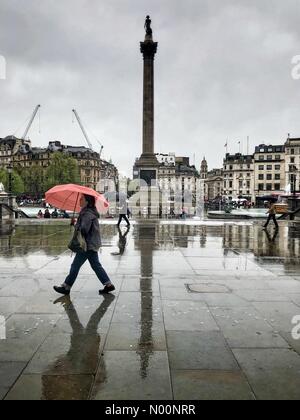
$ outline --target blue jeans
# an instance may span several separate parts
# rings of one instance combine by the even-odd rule
[[[68,276],[65,281],[68,286],[72,287],[76,280],[78,276],[80,270],[84,263],[88,260],[92,268],[96,274],[101,283],[104,285],[111,283],[111,282],[106,272],[99,261],[99,257],[98,252],[92,251],[83,252],[77,253],[71,266],[70,272]]]

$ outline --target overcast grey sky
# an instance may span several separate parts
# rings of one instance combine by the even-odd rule
[[[0,0],[0,54],[7,59],[7,80],[0,80],[0,138],[14,133],[38,104],[42,105],[40,134],[37,118],[29,135],[34,146],[45,145],[51,140],[61,140],[64,144],[86,145],[78,126],[72,123],[71,109],[77,109],[91,135],[95,148],[99,147],[96,138],[104,144],[104,158],[111,159],[120,169],[131,176],[134,159],[141,154],[142,120],[142,57],[138,43],[144,39],[144,19],[147,14],[151,15],[155,41],[159,42],[155,65],[155,147],[157,152],[174,152],[178,155],[196,156],[196,164],[199,168],[203,154],[207,157],[210,168],[221,166],[227,137],[230,152],[238,152],[238,140],[244,141],[244,152],[246,152],[246,137],[250,136],[252,147],[263,142],[276,144],[285,141],[288,132],[300,138],[300,81],[291,77],[292,57],[300,54],[299,0],[68,0]],[[25,126],[16,133],[22,136]]]

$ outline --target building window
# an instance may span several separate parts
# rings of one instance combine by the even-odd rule
[[[275,174],[275,180],[281,180],[281,175],[279,174]]]
[[[272,180],[272,174],[267,174],[267,180]]]
[[[259,156],[259,160],[262,161],[264,161],[264,156],[260,155],[262,156]]]
[[[258,180],[259,179],[260,180],[264,180],[264,174],[259,174]]]
[[[281,185],[277,183],[274,185],[276,191],[280,191],[281,189]]]
[[[268,155],[267,158],[268,161],[272,161],[272,155]]]
[[[291,149],[291,154],[294,155],[295,153],[295,149]]]
[[[264,165],[259,165],[259,170],[261,170],[259,171],[264,170]]]
[[[295,165],[289,165],[289,172],[294,172],[295,170]]]
[[[267,165],[267,170],[270,171],[274,168],[273,167],[272,165]]]
[[[281,170],[281,166],[279,165],[275,165],[275,170]]]
[[[272,191],[272,184],[266,184],[266,190],[268,191]]]
[[[275,158],[275,160],[281,160],[281,156],[280,155],[276,155]]]
[[[258,187],[259,191],[264,191],[264,184],[259,184]]]
[[[293,156],[291,159],[291,163],[294,164],[295,162],[295,158]]]

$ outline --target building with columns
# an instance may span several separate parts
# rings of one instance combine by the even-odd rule
[[[224,195],[234,198],[242,197],[255,202],[255,195],[254,193],[255,187],[254,170],[255,172],[254,163],[254,159],[253,155],[243,155],[239,153],[232,155],[227,153],[223,163],[224,187]]]
[[[210,171],[209,171],[205,180],[205,197],[206,201],[209,201],[214,200],[223,196],[224,192],[224,178],[223,169],[214,169]]]

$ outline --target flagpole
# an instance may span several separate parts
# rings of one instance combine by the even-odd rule
[[[226,150],[226,156],[228,153],[228,140],[227,138],[225,146]]]

